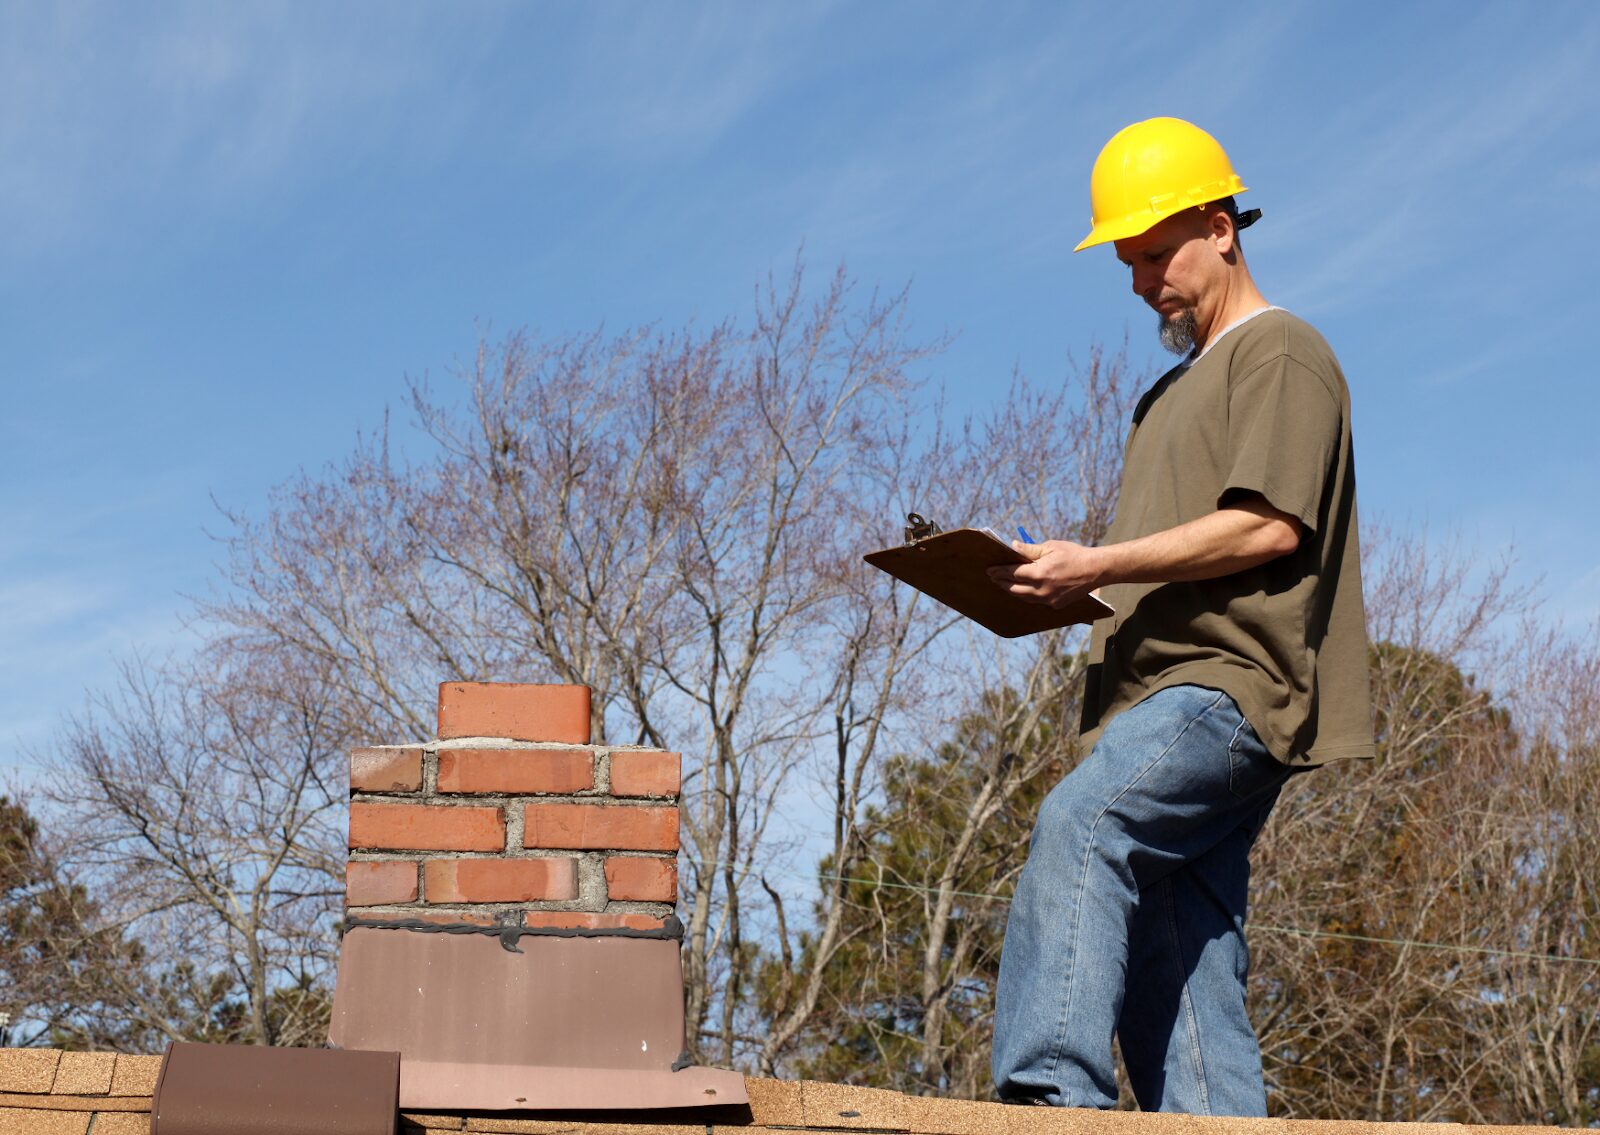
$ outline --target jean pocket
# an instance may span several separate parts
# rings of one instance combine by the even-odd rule
[[[1292,770],[1274,758],[1259,739],[1248,720],[1242,718],[1228,747],[1230,792],[1239,800],[1248,800],[1281,786]]]

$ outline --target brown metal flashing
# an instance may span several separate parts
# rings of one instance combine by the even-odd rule
[[[406,930],[429,933],[486,935],[498,938],[502,947],[511,952],[522,952],[516,943],[523,937],[648,939],[681,942],[684,931],[681,921],[674,915],[666,916],[660,929],[564,927],[486,926],[463,922],[457,923],[433,922],[416,919],[363,918],[350,913],[343,922],[342,934],[359,927],[383,930]]]
[[[329,1050],[173,1043],[168,1049],[156,1088],[152,1110],[150,1135],[396,1135],[398,1117],[399,1054],[392,1051],[344,1052]]]
[[[676,941],[615,935],[586,938],[534,933],[524,937],[517,953],[503,949],[491,934],[395,933],[358,925],[343,937],[329,1039],[345,1049],[381,1049],[401,1052],[400,1106],[408,1109],[497,1111],[651,1109],[745,1104],[744,1077],[728,1071],[678,1066],[684,1045],[681,964]]]

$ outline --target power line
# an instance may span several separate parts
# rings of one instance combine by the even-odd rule
[[[1252,927],[1256,931],[1315,938],[1344,940],[1367,943],[1412,947],[1442,951],[1469,953],[1499,957],[1600,966],[1600,959],[1447,943],[1439,943],[1410,939],[1369,936],[1339,932],[1267,926]]]
[[[1364,935],[1341,932],[1261,925],[1250,927],[1254,932],[1274,933],[1313,939],[1336,940],[1405,947],[1559,963],[1600,966],[1600,959],[1429,941]],[[940,889],[914,884],[820,873],[815,877],[825,880],[934,894],[940,893]],[[1009,897],[995,893],[952,891],[946,893],[959,897],[993,901],[1006,906],[1012,901]],[[799,872],[783,871],[791,877],[801,877]]]
[[[1258,925],[1250,928],[1255,932],[1280,934],[1311,939],[1336,940],[1528,960],[1600,967],[1600,958],[1562,955],[1412,939],[1363,935],[1323,930]],[[788,869],[775,869],[774,873],[793,878],[810,878],[931,894],[947,893],[955,897],[989,901],[1010,905],[1011,898],[997,893],[952,890],[944,893],[938,888],[916,884],[860,877],[848,877],[820,872],[815,874]],[[699,866],[706,870],[720,870],[729,864],[716,862]],[[249,804],[258,802],[242,797],[227,797],[237,802]],[[329,807],[338,807],[338,802],[330,802]],[[747,872],[748,866],[736,865]]]

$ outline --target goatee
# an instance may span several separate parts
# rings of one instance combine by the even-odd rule
[[[1193,348],[1195,343],[1196,313],[1194,309],[1183,309],[1171,318],[1166,318],[1158,313],[1158,332],[1162,346],[1170,352],[1180,355],[1188,354]]]

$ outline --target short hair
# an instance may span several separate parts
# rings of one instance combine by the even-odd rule
[[[1205,206],[1207,210],[1217,208],[1225,212],[1233,222],[1236,231],[1245,229],[1261,218],[1263,212],[1259,209],[1239,210],[1235,197],[1231,195],[1226,197],[1212,201]]]

